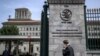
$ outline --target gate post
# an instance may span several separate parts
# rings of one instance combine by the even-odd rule
[[[48,5],[45,1],[45,3],[43,7],[44,8],[41,15],[41,42],[40,40],[41,43],[40,56],[48,56],[48,41],[49,43],[48,38],[49,34],[48,33],[49,29],[48,28],[48,20],[47,15]]]

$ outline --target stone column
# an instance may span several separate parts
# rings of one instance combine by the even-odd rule
[[[23,10],[23,17],[25,20],[25,10]]]
[[[19,11],[17,11],[17,18],[19,18]]]
[[[22,20],[22,10],[20,11],[21,15],[20,14],[21,18]]]
[[[15,13],[15,19],[17,15],[16,14],[16,10]]]
[[[19,9],[19,18],[21,18],[21,13]]]

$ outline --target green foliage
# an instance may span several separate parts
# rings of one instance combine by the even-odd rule
[[[15,26],[11,26],[13,25],[9,26],[3,26],[0,30],[0,34],[3,35],[18,35],[19,33],[19,31],[17,27]]]

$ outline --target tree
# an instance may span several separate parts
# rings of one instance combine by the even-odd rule
[[[1,34],[1,27],[0,29],[0,36]]]
[[[9,25],[11,26],[3,26],[0,30],[0,35],[19,35],[19,31],[17,27],[18,26]],[[11,51],[11,41],[6,41],[6,45],[8,42],[9,47],[9,51]]]
[[[9,26],[3,26],[0,30],[0,34],[3,35],[19,35],[19,31],[17,27],[15,26],[11,26],[13,25]]]

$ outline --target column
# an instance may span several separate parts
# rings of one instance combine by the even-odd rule
[[[23,9],[23,17],[25,20],[25,11]]]
[[[21,15],[21,20],[22,18],[22,10],[20,11]]]
[[[25,18],[27,18],[26,15],[26,11],[24,11],[25,13]]]
[[[15,19],[16,17],[16,10],[15,12]]]
[[[17,11],[17,17],[19,20],[19,11]]]
[[[21,17],[21,13],[19,9],[18,16],[19,14],[19,20]]]

